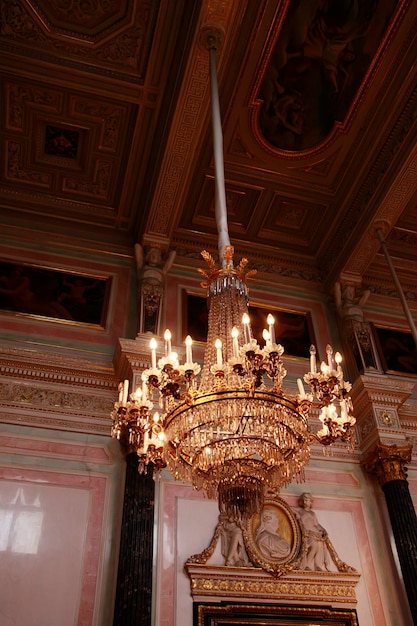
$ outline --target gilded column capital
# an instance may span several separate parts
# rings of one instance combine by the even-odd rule
[[[388,445],[379,443],[375,448],[365,459],[362,464],[366,471],[376,474],[381,486],[389,482],[396,480],[407,480],[407,469],[406,464],[410,463],[411,459],[412,449],[412,445],[399,446],[395,445]]]

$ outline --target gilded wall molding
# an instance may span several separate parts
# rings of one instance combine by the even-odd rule
[[[191,591],[194,601],[206,599],[221,599],[225,598],[234,599],[238,598],[244,601],[259,600],[266,602],[288,601],[307,602],[314,604],[330,603],[334,605],[342,605],[355,606],[357,602],[355,589],[360,577],[358,573],[329,573],[317,572],[291,573],[277,579],[259,569],[241,568],[233,568],[222,566],[211,567],[204,565],[193,564],[186,567],[191,580]]]

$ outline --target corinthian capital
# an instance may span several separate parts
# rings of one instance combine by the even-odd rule
[[[397,480],[407,480],[407,469],[406,464],[411,462],[412,445],[401,446],[393,445],[387,445],[380,443],[376,447],[367,457],[364,461],[363,465],[366,471],[376,474],[382,487],[385,483]]]

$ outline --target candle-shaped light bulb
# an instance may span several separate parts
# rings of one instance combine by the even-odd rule
[[[310,348],[310,369],[311,373],[316,373],[316,349],[314,345],[311,345]]]
[[[153,416],[153,421],[154,423],[158,423],[160,419],[159,413],[156,410]]]
[[[171,352],[171,333],[169,329],[166,329],[164,333],[165,347],[165,356],[169,356]]]
[[[192,339],[190,335],[187,335],[186,340],[185,338],[186,352],[186,363],[191,365],[192,361],[192,343],[193,343]]]
[[[244,313],[242,317],[242,321],[244,329],[244,337],[245,343],[250,343],[251,339],[250,330],[250,319],[248,314]]]
[[[139,387],[138,386],[136,390],[132,395],[132,399],[135,401],[141,402],[140,401],[142,397],[142,389]]]
[[[149,443],[149,436],[148,431],[145,430],[143,433],[143,448],[145,452],[147,451]]]
[[[267,317],[267,321],[269,329],[270,341],[273,344],[275,344],[275,330],[274,326],[275,320],[274,316],[270,313]]]
[[[222,343],[220,339],[216,339],[215,344],[216,351],[217,365],[222,365]]]
[[[325,374],[327,374],[329,370],[329,368],[327,364],[323,361],[322,360],[320,368],[322,373]]]
[[[328,344],[326,347],[326,351],[328,359],[328,365],[331,371],[333,368],[333,351],[332,347]]]
[[[347,421],[348,417],[347,406],[346,401],[342,399],[340,402],[341,412],[341,417],[342,423],[348,422]]]
[[[157,343],[154,337],[150,340],[151,356],[152,369],[156,369],[156,351]]]
[[[126,379],[123,384],[123,389],[122,402],[125,403],[127,402],[128,396],[129,381]]]
[[[299,378],[298,377],[297,382],[298,388],[300,396],[303,398],[305,398],[306,395],[302,380]]]
[[[238,358],[239,348],[238,343],[238,339],[239,331],[237,327],[233,327],[231,332],[232,338],[233,356],[234,358]]]
[[[142,397],[142,401],[145,402],[147,401],[148,391],[147,381],[145,376],[142,375],[142,393],[141,391]]]
[[[337,370],[338,372],[342,372],[341,361],[342,363],[342,354],[341,356],[340,352],[336,352],[335,355],[335,361],[337,365]]]
[[[270,346],[271,344],[271,339],[270,332],[266,329],[264,329],[262,333],[263,338],[266,344],[266,346]]]

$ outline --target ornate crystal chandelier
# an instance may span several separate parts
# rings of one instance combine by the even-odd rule
[[[199,270],[205,276],[209,309],[207,342],[203,366],[193,361],[191,336],[185,339],[185,362],[180,365],[177,353],[172,351],[170,331],[164,332],[165,355],[158,360],[156,339],[150,340],[151,367],[142,372],[142,386],[129,395],[128,380],[121,384],[119,398],[112,413],[112,436],[120,440],[129,451],[135,451],[139,459],[139,472],[145,472],[148,464],[153,462],[157,470],[167,466],[175,478],[191,482],[195,488],[204,490],[210,498],[218,498],[220,509],[229,515],[247,518],[261,509],[265,488],[284,486],[296,479],[303,480],[303,468],[310,458],[310,445],[314,440],[326,446],[339,439],[353,446],[355,418],[351,414],[350,384],[344,381],[340,355],[327,346],[327,362],[317,369],[315,347],[310,348],[310,372],[303,377],[310,391],[305,391],[303,380],[297,379],[298,393],[292,396],[284,393],[283,383],[286,373],[282,359],[283,347],[276,343],[273,315],[267,317],[268,328],[262,333],[265,344],[262,348],[252,335],[248,310],[247,278],[254,272],[246,271],[247,262],[244,258],[235,269],[233,262],[233,251],[228,236],[222,166],[220,124],[215,66],[214,38],[209,42],[216,181],[216,215],[219,231],[219,253],[223,263],[219,268],[209,253],[202,252],[209,271]],[[313,406],[320,411],[321,429],[314,434],[309,427],[309,415]]]

